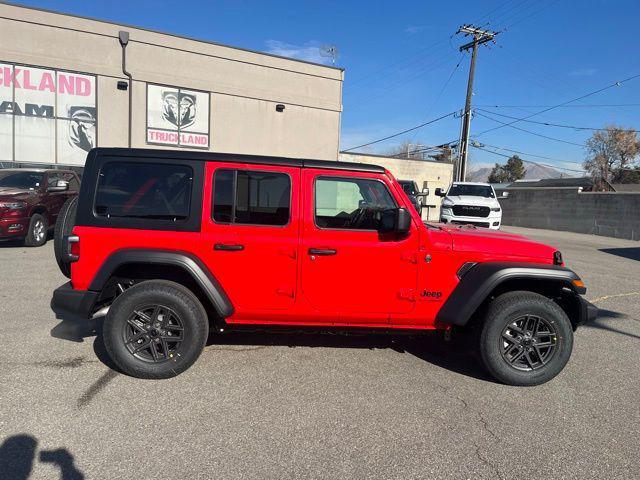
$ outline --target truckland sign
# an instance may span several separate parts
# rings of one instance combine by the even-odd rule
[[[96,145],[97,118],[96,111],[96,81],[95,76],[59,70],[0,63],[0,160],[9,161],[83,165],[88,151]]]
[[[184,147],[209,149],[209,93],[172,87],[148,84],[147,89],[147,143]]]

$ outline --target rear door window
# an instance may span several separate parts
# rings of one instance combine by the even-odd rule
[[[289,223],[291,202],[291,180],[288,174],[278,172],[225,169],[218,169],[214,175],[213,207],[212,205],[213,219],[218,223],[228,223],[252,225],[260,225],[283,226]]]
[[[94,206],[95,215],[99,217],[114,218],[131,218],[180,221],[189,218],[191,193],[193,186],[193,172],[191,167],[184,165],[126,162],[113,162],[104,164],[99,175]]]

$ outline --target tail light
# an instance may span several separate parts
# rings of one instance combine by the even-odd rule
[[[80,257],[80,238],[75,235],[71,235],[67,237],[67,252],[66,257],[67,255],[67,260],[71,263],[78,261]]]

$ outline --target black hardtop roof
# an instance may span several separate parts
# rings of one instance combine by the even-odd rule
[[[93,148],[88,155],[104,156],[150,158],[192,161],[211,161],[287,166],[305,168],[311,168],[378,173],[385,173],[385,169],[379,165],[309,159],[228,153],[210,152],[199,152],[161,149],[115,148],[101,148]]]

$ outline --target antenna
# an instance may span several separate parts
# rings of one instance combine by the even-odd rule
[[[338,57],[338,46],[326,44],[319,47],[319,54],[323,57],[331,58],[332,65],[336,66],[335,65],[336,61]]]

